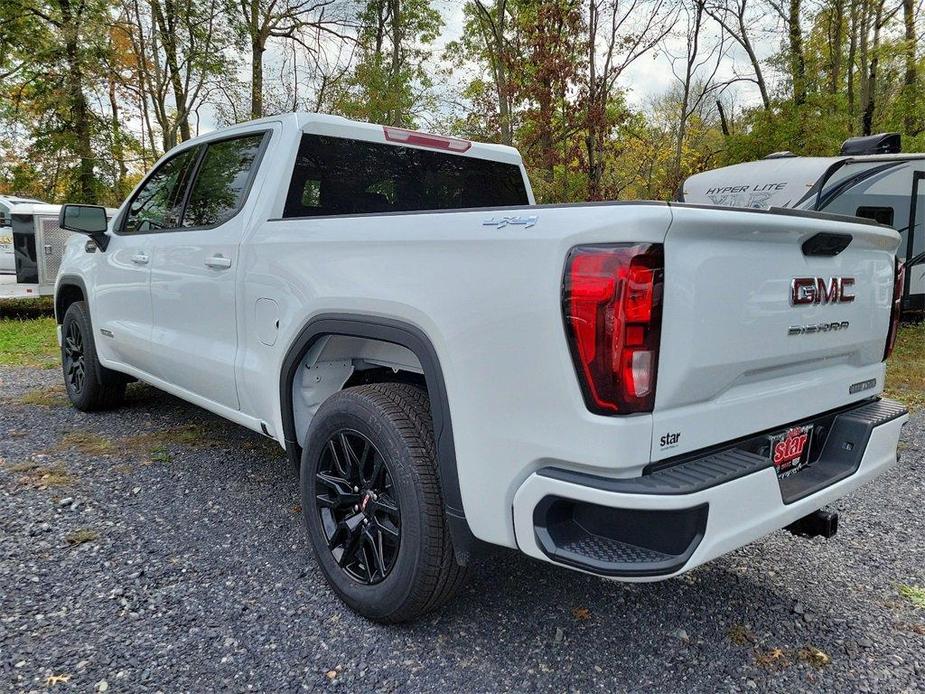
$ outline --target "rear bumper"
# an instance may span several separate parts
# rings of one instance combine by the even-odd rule
[[[894,464],[901,427],[909,416],[900,404],[880,399],[843,412],[827,420],[825,443],[815,463],[781,482],[768,459],[735,446],[636,478],[614,479],[549,468],[534,473],[518,488],[513,505],[515,534],[520,549],[531,556],[592,573],[625,580],[657,580],[677,575],[784,527],[847,494]]]

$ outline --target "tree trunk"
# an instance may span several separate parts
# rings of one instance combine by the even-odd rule
[[[904,87],[905,98],[904,130],[907,135],[918,134],[916,111],[917,100],[916,87],[917,80],[916,49],[915,6],[914,0],[903,0],[903,8],[905,32],[905,44],[904,48],[905,58]]]
[[[67,68],[66,87],[69,112],[69,125],[76,142],[75,151],[79,159],[76,171],[76,179],[72,184],[69,193],[72,202],[81,203],[95,203],[95,183],[89,107],[83,89],[83,74],[79,52],[79,28],[82,22],[81,14],[75,14],[69,0],[58,0],[61,11]]]
[[[402,27],[401,22],[401,0],[391,0],[391,22],[392,44],[390,75],[391,79],[392,98],[397,100],[400,88]],[[390,124],[396,126],[404,125],[399,101],[395,101],[390,116]]]
[[[505,33],[507,14],[507,0],[499,0],[496,6],[497,18],[493,18],[490,12],[480,0],[476,0],[475,6],[478,13],[486,49],[489,55],[498,103],[499,123],[499,137],[501,144],[513,146],[513,130],[511,114],[511,87],[508,68],[508,57]]]
[[[251,91],[251,111],[250,115],[252,119],[257,119],[263,117],[263,56],[265,49],[264,43],[259,36],[254,36],[251,46],[252,62]]]
[[[831,20],[832,30],[830,34],[830,48],[829,93],[834,96],[838,93],[840,83],[841,71],[842,47],[844,32],[844,0],[833,0]],[[836,108],[833,100],[832,109]]]
[[[858,51],[859,59],[860,102],[861,118],[861,128],[863,132],[863,122],[866,115],[870,100],[870,89],[869,77],[870,73],[869,50],[870,9],[868,3],[862,1],[862,7],[860,12],[859,45]]]
[[[721,126],[721,130],[724,136],[728,137],[730,134],[730,130],[724,108],[721,101],[717,100],[716,103],[717,108],[720,119]]]
[[[112,154],[116,164],[114,194],[116,199],[121,200],[125,197],[126,193],[124,189],[127,170],[125,160],[121,126],[119,119],[119,105],[116,92],[116,85],[114,76],[110,75],[108,81],[108,94],[110,103],[112,139]]]
[[[181,77],[177,46],[177,33],[175,23],[177,11],[173,0],[166,0],[163,9],[158,0],[151,0],[151,6],[158,28],[169,74],[169,79],[174,98],[177,119],[173,130],[178,133],[182,142],[191,138],[191,131],[189,123],[189,107],[187,103],[187,97]]]
[[[873,130],[873,124],[876,105],[877,73],[879,57],[880,35],[882,23],[882,15],[884,4],[882,0],[878,4],[874,22],[874,33],[873,56],[870,61],[869,74],[867,81],[867,86],[865,104],[862,121],[862,135],[871,135]]]
[[[854,85],[855,63],[857,55],[858,23],[859,25],[858,8],[858,3],[861,0],[851,0],[850,11],[849,44],[849,49],[847,59],[846,79],[847,85],[848,114],[853,124],[856,113],[855,106],[855,89]]]
[[[739,42],[746,52],[751,64],[765,110],[769,110],[771,106],[768,90],[759,59],[756,54],[748,34],[745,17],[746,3],[743,2],[737,15],[739,26]]]
[[[790,55],[791,75],[793,90],[793,101],[796,106],[802,106],[806,100],[806,74],[805,57],[803,51],[803,41],[801,25],[801,0],[789,0],[788,35]]]

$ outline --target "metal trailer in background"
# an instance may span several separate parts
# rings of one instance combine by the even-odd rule
[[[55,282],[66,244],[72,233],[59,228],[59,213],[61,206],[32,201],[18,201],[8,206],[9,211],[5,216],[8,225],[0,231],[0,236],[11,236],[15,274],[0,275],[0,299],[18,297],[26,298],[53,295]]]
[[[734,165],[694,175],[685,181],[680,198],[682,202],[752,208],[778,207],[811,210],[868,218],[900,231],[902,239],[898,254],[901,260],[907,261],[925,252],[925,154],[900,154],[900,141],[898,133],[848,139],[837,157],[799,157],[787,152],[773,154],[761,160]],[[915,316],[925,314],[925,262],[907,267],[902,308],[906,315]]]

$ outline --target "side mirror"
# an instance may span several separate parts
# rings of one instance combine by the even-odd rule
[[[106,210],[103,206],[66,204],[61,207],[59,215],[59,227],[66,230],[90,236],[101,249],[105,251],[109,240],[106,234],[108,223]]]

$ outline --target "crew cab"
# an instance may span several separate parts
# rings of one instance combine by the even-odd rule
[[[67,393],[77,409],[115,407],[131,379],[139,379],[278,441],[300,473],[304,520],[319,565],[336,593],[359,613],[387,623],[415,618],[451,598],[484,542],[515,549],[542,561],[624,581],[660,580],[677,575],[785,526],[805,534],[832,534],[836,516],[822,508],[894,465],[905,408],[880,396],[897,326],[902,274],[895,258],[900,234],[873,222],[802,211],[742,210],[650,202],[535,205],[521,157],[511,148],[310,114],[287,114],[208,133],[167,152],[108,223],[103,208],[68,205],[61,210],[61,227],[85,234],[69,242],[57,281],[55,303]]]

